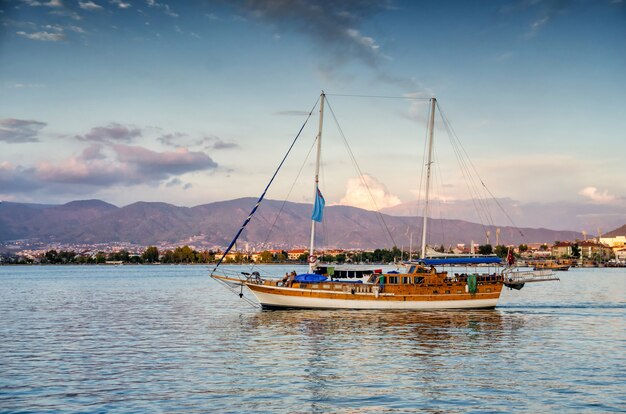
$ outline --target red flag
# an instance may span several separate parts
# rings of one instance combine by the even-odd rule
[[[507,262],[509,266],[512,266],[514,264],[515,260],[512,249],[510,248],[509,248],[507,256]]]

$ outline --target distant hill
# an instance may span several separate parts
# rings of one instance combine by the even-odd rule
[[[626,224],[622,226],[603,235],[603,237],[609,238],[612,237],[622,236],[626,236]]]
[[[255,198],[243,198],[190,207],[180,207],[165,203],[151,202],[138,202],[121,208],[99,200],[74,201],[63,205],[42,205],[5,202],[0,203],[0,242],[22,239],[39,239],[45,242],[84,243],[130,242],[141,245],[168,243],[191,243],[209,246],[224,246],[228,244],[255,203]],[[319,226],[317,244],[328,247],[356,248],[401,247],[408,248],[411,232],[413,235],[413,247],[417,248],[421,232],[421,219],[416,217],[390,216],[348,206],[328,206],[324,212],[325,221]],[[240,238],[239,243],[265,243],[280,247],[307,246],[309,241],[311,205],[305,204],[265,200]],[[429,243],[448,246],[458,243],[485,242],[485,231],[490,229],[492,236],[491,244],[495,244],[495,228],[460,220],[434,220],[429,221]],[[513,244],[540,242],[551,243],[557,240],[570,240],[583,236],[578,232],[525,228],[519,229],[500,226],[500,243]]]

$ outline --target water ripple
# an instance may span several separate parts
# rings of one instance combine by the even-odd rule
[[[559,283],[504,293],[499,308],[492,311],[388,312],[372,311],[258,311],[206,278],[206,268],[189,266],[72,267],[0,267],[2,287],[0,306],[0,412],[340,412],[541,412],[564,411],[587,412],[622,412],[626,410],[626,382],[624,272],[614,269],[571,272]]]

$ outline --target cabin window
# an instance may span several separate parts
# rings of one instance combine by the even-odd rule
[[[389,284],[398,284],[398,277],[396,276],[388,276],[387,279]]]
[[[403,278],[402,276],[402,284],[410,284],[410,279],[412,278],[404,276]]]
[[[424,278],[422,277],[414,277],[414,282],[415,284],[419,284],[423,282]]]
[[[445,292],[446,294],[450,294],[450,290],[446,290]]]
[[[435,290],[434,289],[433,294],[438,294],[438,292],[439,291]]]
[[[411,274],[415,272],[416,266],[411,266],[409,269],[408,273]]]

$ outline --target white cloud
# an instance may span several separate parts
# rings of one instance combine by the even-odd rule
[[[395,206],[401,204],[401,200],[390,193],[384,184],[374,177],[364,174],[362,178],[351,178],[347,183],[345,196],[339,202],[340,205],[346,205],[371,210],[386,208]]]
[[[616,199],[615,195],[609,194],[607,190],[601,192],[595,187],[592,186],[581,189],[579,194],[588,197],[592,202],[600,204],[608,204],[614,202]]]
[[[83,2],[79,1],[79,5],[81,9],[92,11],[97,11],[105,9],[101,6],[89,0],[90,1]]]
[[[119,7],[117,8],[126,9],[131,7],[131,4],[123,2],[122,0],[110,0],[110,3],[115,4]]]
[[[352,39],[357,43],[364,47],[369,49],[373,52],[377,52],[380,46],[376,44],[375,40],[373,38],[361,35],[359,31],[355,29],[346,29],[346,33],[348,37]]]
[[[60,0],[53,0],[41,2],[42,1],[30,0],[22,0],[24,3],[30,6],[35,7],[39,6],[50,7],[61,7],[63,6]]]
[[[65,39],[65,35],[62,33],[53,33],[44,31],[40,32],[27,33],[23,31],[17,31],[16,34],[32,40],[43,41],[56,42],[61,41]]]

